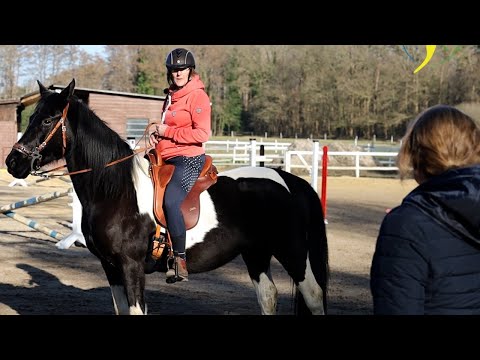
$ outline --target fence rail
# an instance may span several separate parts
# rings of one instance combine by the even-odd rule
[[[263,161],[273,163],[274,166],[279,166],[289,171],[293,168],[302,168],[311,171],[312,165],[311,163],[315,152],[314,145],[316,141],[312,141],[312,150],[295,151],[289,150],[291,143],[275,142],[237,141],[227,140],[225,141],[208,141],[206,144],[206,152],[214,158],[216,162],[225,165],[237,166],[243,164],[252,163],[252,158],[254,154],[256,162]],[[347,157],[351,157],[352,161],[350,165],[328,165],[328,168],[334,170],[355,170],[356,176],[360,177],[360,171],[374,170],[375,171],[396,171],[399,169],[394,166],[396,157],[399,152],[377,151],[355,151],[351,152],[345,151],[328,151],[328,156],[333,157],[342,156]],[[361,166],[361,158],[370,158],[375,162],[376,166]],[[292,158],[297,158],[301,164],[292,164]],[[264,156],[257,155],[263,145]],[[318,161],[322,161],[322,155],[320,154]],[[253,147],[255,147],[255,153],[251,152]]]
[[[257,163],[262,162],[282,164],[286,152],[291,144],[287,142],[271,141],[272,142],[262,141],[258,142],[254,139],[247,141],[240,141],[236,140],[216,141],[208,141],[205,146],[206,151],[215,161],[216,165],[229,166],[233,166],[246,165],[257,166]],[[255,149],[254,153],[251,149]]]
[[[249,141],[228,140],[226,141],[210,141],[206,143],[206,152],[214,158],[215,164],[225,166],[258,166],[258,163],[262,163],[266,166],[280,167],[289,173],[293,169],[306,169],[309,173],[311,177],[311,184],[316,188],[318,176],[318,172],[322,170],[323,163],[327,164],[328,170],[345,171],[355,171],[355,177],[360,177],[361,172],[370,171],[395,172],[399,170],[395,165],[395,159],[399,152],[377,151],[354,151],[350,152],[346,151],[327,151],[327,160],[331,160],[335,157],[348,157],[341,165],[333,161],[323,162],[323,153],[320,149],[319,142],[315,140],[312,143],[312,150],[296,151],[298,150],[288,150],[292,143],[276,142],[258,142],[253,139]],[[370,162],[370,165],[362,165],[361,159],[370,160],[362,162]],[[296,158],[298,161],[291,161]]]
[[[354,152],[336,151],[328,151],[328,157],[343,156],[352,157],[353,165],[328,165],[328,170],[342,170],[355,171],[355,176],[360,178],[360,171],[389,171],[391,172],[398,171],[398,167],[394,166],[396,157],[399,153],[395,152],[366,152],[358,151]],[[286,171],[290,172],[292,168],[302,168],[311,171],[312,165],[307,162],[304,156],[313,156],[313,151],[288,151],[286,155],[285,168]],[[360,161],[361,157],[369,157],[379,166],[362,166]],[[301,162],[301,164],[291,164],[291,157],[296,156]],[[320,161],[324,155],[320,154]],[[388,160],[383,160],[383,158],[388,158]],[[381,160],[376,158],[382,158]]]

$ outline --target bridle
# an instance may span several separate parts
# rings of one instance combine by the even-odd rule
[[[40,170],[40,165],[35,165],[40,163],[42,156],[40,153],[46,146],[60,127],[61,125],[62,131],[63,144],[62,153],[62,158],[65,154],[67,140],[66,135],[66,126],[65,124],[69,107],[69,103],[68,102],[63,110],[61,115],[57,115],[50,118],[52,120],[56,119],[61,116],[59,120],[54,127],[48,134],[43,142],[32,150],[29,149],[17,142],[11,148],[15,150],[26,156],[31,159],[31,175],[42,175],[36,171]]]

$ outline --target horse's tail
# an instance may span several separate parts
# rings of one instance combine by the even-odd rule
[[[310,185],[306,183],[305,190],[308,201],[306,219],[307,223],[306,230],[308,256],[312,272],[317,282],[323,290],[323,306],[326,315],[327,312],[327,294],[329,275],[328,252],[328,247],[326,233],[324,216],[319,196]],[[297,288],[295,292],[295,314],[300,315],[307,315],[311,313],[305,303],[303,296]]]

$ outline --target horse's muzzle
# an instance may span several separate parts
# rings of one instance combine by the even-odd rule
[[[6,160],[7,171],[14,177],[18,179],[23,179],[27,177],[30,173],[31,167],[31,163],[28,158],[29,157],[20,152],[13,149],[7,157]]]

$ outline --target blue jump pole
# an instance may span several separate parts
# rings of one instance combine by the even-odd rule
[[[72,188],[67,189],[69,190],[59,192],[55,192],[34,197],[21,201],[13,203],[0,207],[0,214],[10,210],[17,209],[23,207],[32,205],[60,197],[65,196],[72,192]]]
[[[26,225],[32,228],[49,236],[58,240],[62,240],[63,239],[63,235],[54,230],[53,230],[41,225],[35,221],[32,220],[24,217],[12,211],[7,211],[3,214]]]

